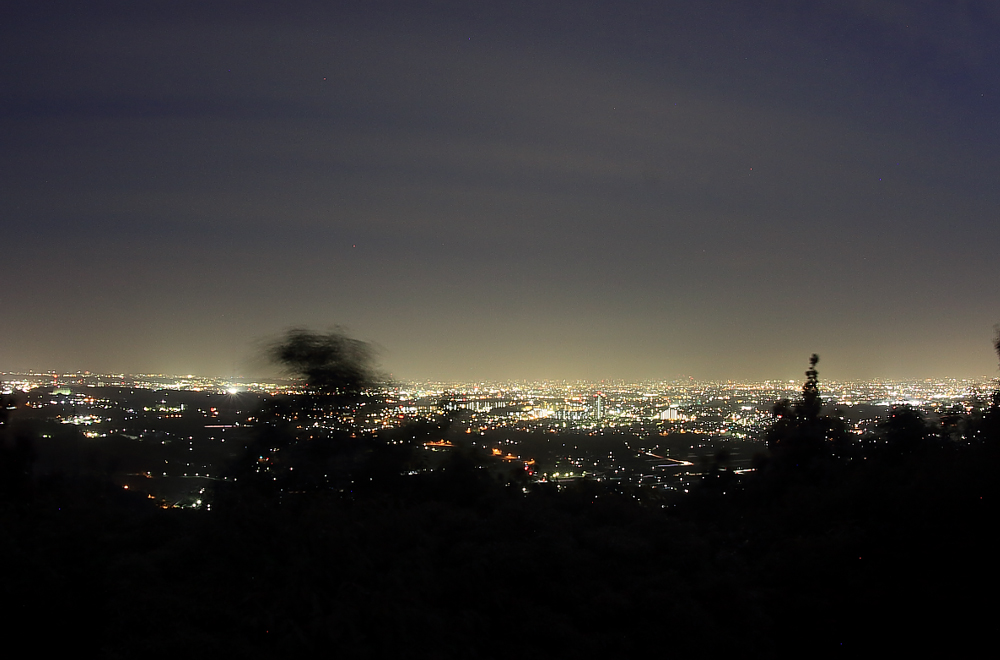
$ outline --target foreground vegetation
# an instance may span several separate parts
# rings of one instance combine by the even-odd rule
[[[258,448],[233,469],[243,478],[219,491],[213,511],[162,510],[101,480],[67,476],[34,479],[25,469],[27,445],[7,436],[3,457],[0,553],[6,567],[3,600],[15,606],[10,630],[52,630],[33,639],[36,647],[98,650],[103,657],[220,655],[265,658],[322,654],[350,657],[594,657],[640,653],[818,657],[921,650],[978,651],[991,631],[992,608],[982,606],[998,585],[991,549],[998,494],[994,474],[1000,442],[1000,391],[986,410],[931,425],[910,410],[897,410],[867,442],[852,441],[834,419],[820,415],[818,374],[812,361],[800,401],[779,403],[756,474],[740,479],[717,461],[693,493],[677,497],[583,480],[562,489],[494,475],[469,454],[455,451],[441,470],[403,478],[413,445],[353,439],[348,428],[318,443],[305,441],[277,422],[263,426]],[[317,391],[289,404],[311,411],[356,393],[339,384],[329,402]],[[276,460],[302,469],[277,481]],[[260,460],[262,446],[282,450]]]

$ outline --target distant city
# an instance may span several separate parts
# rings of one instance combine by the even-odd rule
[[[761,435],[773,422],[774,403],[801,395],[801,381],[701,382],[690,380],[632,383],[620,381],[464,382],[409,382],[386,385],[360,403],[309,423],[318,434],[344,428],[386,439],[421,424],[433,430],[421,443],[428,454],[425,469],[433,470],[439,454],[461,443],[493,457],[497,466],[522,467],[535,480],[558,482],[583,478],[617,480],[654,489],[682,489],[702,475],[709,463],[723,454],[730,470],[748,470],[765,447]],[[226,478],[224,469],[240,458],[251,443],[260,411],[270,398],[303,391],[303,383],[291,379],[256,380],[155,374],[102,374],[87,372],[0,372],[0,391],[20,399],[22,414],[40,424],[39,471],[55,471],[100,465],[125,488],[141,489],[171,506],[208,506],[212,481]],[[910,406],[934,423],[944,415],[965,415],[984,408],[995,383],[984,380],[927,380],[913,381],[820,382],[824,410],[841,418],[850,433],[870,437],[894,406]],[[95,443],[92,448],[78,446],[81,436]]]
[[[801,381],[700,381],[686,380],[632,382],[620,381],[487,381],[471,382],[409,381],[389,384],[377,391],[382,404],[353,422],[366,432],[401,425],[415,418],[424,418],[452,410],[466,411],[467,419],[481,425],[529,430],[630,428],[650,426],[746,439],[754,436],[768,420],[775,401],[797,397],[801,390]],[[303,383],[294,379],[256,379],[154,374],[51,372],[0,372],[0,389],[5,393],[50,388],[85,406],[91,425],[100,425],[104,432],[115,432],[98,411],[107,403],[91,396],[78,396],[96,388],[166,390],[234,395],[248,393],[262,397],[303,392]],[[878,410],[906,404],[932,416],[947,412],[971,412],[986,401],[996,382],[987,379],[821,381],[821,395],[826,406],[840,409],[840,415],[855,419],[853,429],[860,434],[867,430],[865,417],[850,413],[855,408]]]

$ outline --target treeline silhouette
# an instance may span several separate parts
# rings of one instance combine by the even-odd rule
[[[255,441],[217,490],[212,511],[161,510],[97,477],[40,481],[31,475],[35,442],[12,422],[17,402],[6,396],[0,411],[0,555],[4,563],[3,598],[14,610],[6,620],[11,631],[51,631],[30,637],[35,650],[93,650],[103,657],[231,656],[265,658],[331,654],[344,657],[615,657],[635,654],[774,657],[820,657],[938,651],[977,652],[992,638],[993,608],[983,604],[997,588],[992,526],[998,512],[995,469],[1000,437],[1000,389],[981,411],[952,413],[933,424],[911,408],[895,408],[871,437],[852,436],[838,417],[823,414],[817,355],[811,359],[800,399],[778,402],[755,473],[736,476],[721,453],[692,492],[685,495],[585,480],[562,487],[529,481],[523,471],[499,468],[470,446],[458,446],[432,467],[419,447],[443,434],[451,420],[424,422],[374,436],[356,432],[350,423],[313,425],[313,420],[345,420],[375,401],[362,384],[371,382],[370,350],[340,334],[318,335],[296,330],[271,348],[278,360],[306,378],[306,394],[273,399],[262,411]]]

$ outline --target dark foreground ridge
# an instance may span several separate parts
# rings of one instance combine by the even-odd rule
[[[991,550],[998,511],[995,469],[1000,438],[1000,392],[981,413],[936,428],[906,409],[897,411],[868,442],[852,441],[834,419],[821,415],[815,355],[800,400],[779,402],[756,473],[742,478],[715,464],[691,493],[677,495],[582,480],[561,488],[491,473],[474,454],[454,450],[442,468],[404,478],[418,429],[407,429],[393,442],[373,443],[344,430],[310,443],[276,422],[261,427],[258,446],[232,468],[242,478],[219,487],[212,511],[155,508],[151,500],[93,477],[31,475],[31,438],[16,436],[4,405],[0,554],[6,567],[3,590],[8,630],[21,631],[36,650],[97,650],[102,657],[297,657],[318,654],[346,657],[617,657],[636,654],[668,656],[834,657],[935,650],[958,654],[980,650],[993,634],[993,608],[987,604],[999,585]],[[323,411],[321,390],[285,404],[305,415]],[[352,387],[338,381],[336,407]],[[283,449],[263,459],[260,448]]]

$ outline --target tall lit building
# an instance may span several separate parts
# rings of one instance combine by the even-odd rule
[[[604,414],[603,403],[603,396],[600,392],[595,395],[594,416],[594,420],[599,420],[603,419]]]

